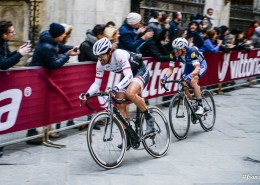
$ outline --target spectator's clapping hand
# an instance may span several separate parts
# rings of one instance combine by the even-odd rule
[[[76,56],[80,54],[80,51],[79,50],[75,51],[74,48],[72,49],[67,52],[69,56]]]
[[[31,50],[31,45],[29,44],[25,44],[27,43],[23,44],[23,45],[19,47],[18,52],[23,56],[28,55]]]
[[[141,27],[137,30],[138,35],[139,34],[141,34],[145,32],[147,28],[146,26],[143,26]]]
[[[219,47],[220,46],[221,46],[223,42],[223,40],[218,40],[217,42]]]
[[[228,48],[232,49],[237,45],[232,44],[226,44]]]
[[[146,32],[142,37],[142,39],[146,40],[152,38],[154,34],[154,32],[152,31],[148,31],[150,32]]]

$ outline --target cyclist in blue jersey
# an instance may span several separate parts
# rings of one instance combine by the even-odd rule
[[[98,57],[98,61],[96,65],[96,75],[95,80],[87,92],[88,93],[81,94],[79,98],[82,100],[87,100],[88,97],[92,95],[98,91],[101,85],[102,79],[104,75],[104,71],[110,71],[123,74],[123,77],[120,82],[109,90],[116,95],[116,98],[124,99],[128,99],[132,101],[144,113],[147,124],[146,130],[146,134],[150,134],[154,132],[154,123],[155,119],[148,111],[147,106],[143,100],[139,95],[148,83],[150,77],[149,75],[149,71],[146,67],[141,57],[136,54],[121,49],[117,49],[113,50],[112,45],[108,38],[104,37],[96,42],[93,47],[93,53]],[[127,107],[127,103],[117,105],[121,113],[128,120]]]
[[[200,52],[199,51],[197,47],[193,46],[188,46],[188,41],[184,38],[180,37],[180,38],[175,39],[172,43],[175,59],[174,60],[170,62],[169,67],[166,73],[162,79],[161,78],[161,83],[164,84],[171,75],[172,75],[174,66],[174,62],[177,61],[181,62],[185,64],[185,68],[183,74],[182,73],[182,78],[193,88],[197,103],[198,107],[195,113],[195,114],[200,115],[202,115],[204,111],[203,108],[202,102],[201,91],[200,87],[198,84],[199,80],[205,73],[207,69],[207,64],[202,53]]]

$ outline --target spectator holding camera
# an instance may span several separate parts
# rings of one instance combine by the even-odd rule
[[[70,58],[70,56],[75,56],[79,54],[79,51],[74,51],[74,47],[72,46],[65,45],[61,42],[64,42],[64,38],[68,35],[65,34],[65,29],[63,25],[56,23],[51,23],[48,30],[43,31],[40,35],[39,41],[36,45],[35,49],[30,66],[42,66],[46,68],[55,69],[61,68]],[[32,140],[27,141],[27,144],[31,144],[34,145],[41,144],[41,141],[37,138]],[[38,131],[35,129],[31,129],[27,131],[27,136],[33,136],[38,134]]]
[[[61,24],[56,23],[52,23],[49,27],[49,30],[47,30],[43,31],[40,35],[39,41],[36,46],[35,49],[33,56],[32,61],[30,65],[33,66],[42,66],[47,68],[56,69],[60,68],[61,67],[69,60],[70,56],[75,56],[79,54],[79,51],[74,51],[74,47],[62,44],[63,39],[66,37],[64,25],[63,27]]]
[[[31,45],[26,43],[19,47],[19,48],[17,51],[11,52],[9,48],[8,42],[12,40],[15,35],[15,32],[13,24],[11,21],[3,20],[1,20],[0,23],[0,69],[2,70],[6,70],[10,68],[18,63],[22,57],[28,55],[31,50]]]
[[[17,51],[11,52],[9,48],[8,42],[12,40],[15,35],[15,32],[13,24],[11,21],[3,20],[1,20],[0,23],[0,70],[6,70],[17,64],[23,56],[28,55],[31,50],[31,45],[26,43],[19,47],[19,48]],[[0,147],[0,158],[3,156],[4,152],[4,147]]]

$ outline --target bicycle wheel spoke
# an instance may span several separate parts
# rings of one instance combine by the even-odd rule
[[[167,120],[162,113],[157,107],[149,107],[149,110],[152,115],[155,119],[155,121],[154,126],[155,130],[154,134],[144,139],[143,142],[144,147],[149,154],[154,157],[161,157],[165,155],[168,149],[170,141],[170,135],[169,126]],[[142,123],[143,130],[145,130],[146,123]],[[145,133],[145,131],[142,132]]]
[[[96,163],[100,165],[102,167],[108,169],[114,168],[121,164],[122,161],[125,155],[125,135],[123,129],[116,118],[112,121],[107,121],[104,126],[100,126],[101,130],[97,130],[93,129],[95,124],[97,124],[98,121],[102,119],[106,119],[108,120],[109,116],[110,115],[106,112],[102,112],[98,114],[97,114],[91,122],[89,126],[87,138],[88,146],[91,154]],[[118,149],[118,145],[123,143],[123,147]]]
[[[188,107],[186,102],[179,96],[181,95],[175,95],[171,101],[169,109],[169,115],[170,125],[173,133],[177,139],[185,139],[188,133],[188,132],[190,125],[190,115]]]
[[[205,90],[202,93],[202,102],[204,109],[204,113],[202,117],[201,118],[200,123],[202,127],[205,131],[211,131],[215,123],[216,113],[215,105],[213,97],[209,91]]]

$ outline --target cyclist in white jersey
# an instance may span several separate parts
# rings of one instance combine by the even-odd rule
[[[161,78],[161,83],[164,84],[171,75],[172,75],[175,61],[179,61],[185,64],[185,68],[182,76],[189,84],[193,89],[197,102],[197,109],[195,113],[195,114],[200,115],[202,115],[204,111],[202,103],[201,90],[199,85],[198,84],[199,80],[206,72],[207,68],[207,64],[202,53],[198,51],[197,47],[192,46],[188,46],[188,42],[185,38],[179,37],[181,38],[176,38],[172,43],[174,54],[175,60],[171,61],[168,69],[166,73],[162,79]]]
[[[98,61],[96,65],[96,75],[95,80],[87,92],[88,93],[81,94],[79,98],[82,100],[87,100],[88,97],[92,95],[98,91],[101,85],[102,79],[105,71],[112,71],[116,73],[122,73],[123,77],[119,83],[115,86],[108,90],[108,91],[113,93],[117,98],[122,99],[128,99],[132,101],[144,113],[147,124],[146,135],[150,134],[154,132],[154,123],[155,119],[148,111],[147,106],[143,100],[139,95],[147,84],[150,78],[148,69],[146,67],[141,57],[133,53],[120,49],[113,50],[111,42],[105,37],[96,42],[93,47],[93,53],[98,57]],[[118,105],[119,110],[124,117],[128,120],[127,108],[127,103]]]

